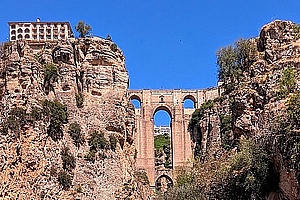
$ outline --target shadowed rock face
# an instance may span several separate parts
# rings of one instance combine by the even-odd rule
[[[127,97],[128,73],[125,67],[125,59],[121,50],[111,41],[99,38],[87,38],[75,39],[71,39],[54,43],[15,42],[4,45],[0,61],[0,86],[1,108],[0,122],[3,126],[15,107],[24,109],[27,117],[25,122],[16,130],[2,131],[0,135],[0,198],[7,197],[25,199],[31,198],[36,199],[42,198],[49,199],[70,199],[74,198],[87,199],[109,199],[130,197],[140,199],[143,195],[137,193],[139,186],[134,180],[134,163],[135,149],[133,145],[134,123],[134,110]],[[41,108],[44,100],[57,100],[67,106],[68,120],[62,127],[63,131],[63,137],[55,141],[48,136],[47,130],[51,122],[47,116],[35,121],[27,118],[35,107]],[[111,134],[117,138],[116,152],[110,149],[97,151],[94,163],[85,159],[90,150],[88,140],[93,129],[103,133],[108,142]],[[68,172],[72,178],[72,183],[69,189],[65,189],[57,182],[57,175],[53,172],[62,170],[61,150],[65,145],[76,158],[76,165],[74,169]],[[85,142],[77,148],[68,133],[69,125],[74,122],[79,123]],[[52,63],[57,69],[57,77],[45,80],[45,67]],[[81,104],[76,98],[81,97]]]

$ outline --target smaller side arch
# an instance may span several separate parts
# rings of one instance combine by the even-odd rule
[[[158,176],[155,181],[155,187],[158,191],[165,190],[174,186],[174,182],[172,178],[169,175],[163,174],[159,176]],[[161,181],[164,177],[166,181],[164,186],[161,182]]]
[[[142,102],[142,99],[140,98],[141,97],[135,94],[131,94],[133,95],[130,95],[129,99],[132,100],[136,99],[137,100],[141,102]]]
[[[193,102],[193,108],[196,108],[197,100],[195,96],[189,94],[189,95],[184,96],[183,100],[182,101],[183,105],[187,99],[188,100],[189,100]]]
[[[132,94],[129,98],[132,103],[134,106],[134,107],[139,109],[139,107],[140,109],[142,105],[142,101],[140,97],[141,96],[135,95],[137,94]]]

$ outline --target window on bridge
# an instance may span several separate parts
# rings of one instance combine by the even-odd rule
[[[171,135],[172,137],[171,130],[171,117],[167,108],[162,107],[158,109],[157,109],[155,113],[154,114],[154,138],[155,160],[155,169],[158,170],[172,169],[172,154]]]

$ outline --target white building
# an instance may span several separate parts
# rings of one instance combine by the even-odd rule
[[[154,133],[155,137],[157,135],[169,135],[170,137],[171,133],[171,127],[169,126],[154,126]]]
[[[66,39],[72,37],[73,37],[73,32],[72,30],[69,22],[41,22],[39,18],[34,22],[8,22],[9,26],[9,41],[23,40],[44,41],[53,41],[61,39]]]

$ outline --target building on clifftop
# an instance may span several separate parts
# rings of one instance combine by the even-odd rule
[[[38,41],[55,41],[61,39],[66,39],[74,36],[69,22],[41,22],[39,18],[37,18],[36,22],[8,22],[9,26],[9,41],[23,40]]]

